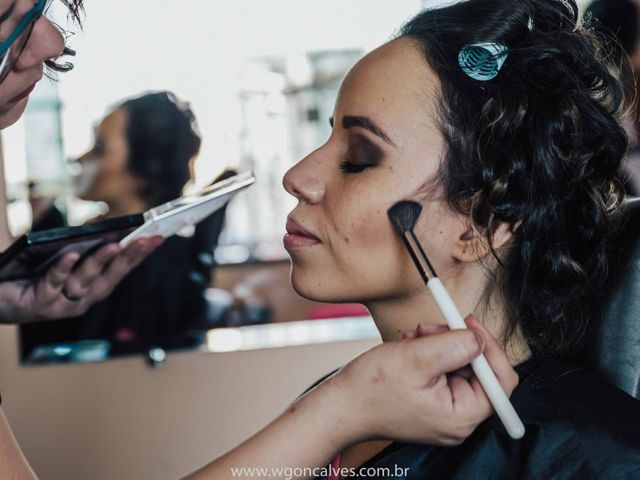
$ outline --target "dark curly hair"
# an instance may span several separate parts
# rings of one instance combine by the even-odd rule
[[[614,227],[613,213],[621,200],[618,177],[628,140],[618,120],[625,103],[625,93],[594,31],[579,21],[578,7],[573,0],[470,0],[421,13],[404,25],[399,35],[415,40],[423,49],[428,63],[441,80],[441,128],[448,145],[439,179],[450,206],[469,217],[476,227],[488,232],[489,244],[494,227],[502,222],[514,226],[514,237],[497,259],[492,293],[500,294],[509,322],[506,339],[519,329],[534,352],[567,356],[579,352],[590,324],[590,311],[608,272],[607,241]],[[498,76],[484,83],[465,76],[457,61],[461,47],[478,42],[499,42],[508,46],[508,56]]]
[[[194,114],[187,105],[179,101],[172,92],[157,92],[143,95],[126,101],[119,106],[127,115],[126,137],[128,146],[127,168],[145,183],[139,194],[149,207],[154,206],[179,197],[190,176],[189,163],[199,152],[201,141],[197,128]]]

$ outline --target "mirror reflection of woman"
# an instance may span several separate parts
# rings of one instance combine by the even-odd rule
[[[198,224],[191,235],[177,235],[169,238],[116,287],[108,298],[96,304],[82,316],[28,325],[21,327],[22,354],[27,357],[36,346],[85,340],[103,339],[110,341],[112,354],[146,352],[153,348],[187,348],[198,342],[188,333],[205,324],[206,304],[204,293],[211,282],[213,265],[210,261],[224,222],[225,212],[223,208]],[[147,92],[120,102],[97,124],[93,147],[77,160],[81,173],[76,179],[76,194],[82,199],[106,204],[108,210],[94,220],[139,213],[180,197],[191,178],[192,166],[199,152],[201,140],[195,116],[189,105],[179,99],[170,91]],[[33,226],[32,230],[60,227],[64,224],[54,224],[57,210],[53,204]],[[223,174],[225,178],[235,172],[228,171]]]

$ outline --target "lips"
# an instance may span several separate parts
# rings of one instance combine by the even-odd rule
[[[287,232],[283,240],[284,245],[287,250],[309,247],[320,244],[322,242],[314,234],[303,228],[291,218],[287,218],[286,230]]]
[[[14,103],[18,102],[29,95],[34,89],[36,85],[37,82],[35,82],[32,84],[26,89],[18,95],[12,99],[11,98],[10,103]]]

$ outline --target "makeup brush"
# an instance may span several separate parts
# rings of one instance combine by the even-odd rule
[[[418,203],[411,201],[401,201],[393,206],[388,212],[389,217],[396,228],[421,275],[447,322],[450,329],[463,329],[467,328],[462,316],[433,268],[413,231],[422,209]],[[497,379],[485,357],[482,353],[471,364],[473,370],[501,421],[510,436],[515,439],[523,438],[525,427]]]

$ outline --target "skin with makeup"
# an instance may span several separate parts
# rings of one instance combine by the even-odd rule
[[[361,301],[369,309],[384,341],[398,340],[422,321],[436,326],[446,324],[432,296],[425,294],[424,286],[386,213],[397,202],[409,197],[424,207],[415,231],[417,236],[426,240],[431,261],[461,311],[476,313],[478,320],[489,327],[494,335],[499,336],[503,327],[504,314],[499,305],[483,308],[483,295],[488,283],[485,262],[490,254],[486,239],[472,229],[468,219],[450,208],[434,183],[445,146],[437,121],[439,80],[425,62],[422,50],[411,40],[402,37],[372,52],[352,69],[341,88],[335,111],[332,134],[329,140],[288,172],[284,180],[285,189],[299,200],[298,206],[290,215],[284,242],[292,258],[292,284],[298,293],[320,301]],[[358,467],[389,443],[377,441],[354,445],[342,451],[342,467]],[[507,350],[512,364],[523,362],[530,354],[522,337],[515,337]],[[502,226],[494,237],[494,247],[499,248],[509,240],[511,231]]]
[[[415,230],[418,237],[426,240],[430,259],[462,312],[477,312],[488,280],[482,262],[490,252],[486,240],[470,226],[469,219],[449,208],[434,184],[445,145],[437,123],[439,80],[426,64],[420,49],[410,39],[400,38],[369,54],[349,73],[340,91],[333,122],[333,132],[327,143],[304,159],[288,172],[284,180],[285,189],[299,200],[299,206],[290,214],[285,244],[292,257],[292,285],[301,295],[323,301],[349,301],[357,299],[368,307],[385,341],[397,339],[427,317],[434,322],[444,322],[432,298],[424,293],[424,286],[388,217],[387,210],[398,201],[408,198],[416,200],[424,207]],[[479,314],[480,321],[491,318],[491,331],[499,333],[503,322],[501,308],[496,304],[490,312]],[[511,237],[510,229],[503,225],[494,236],[494,248],[501,248]],[[525,350],[512,357],[514,363],[526,359]]]

